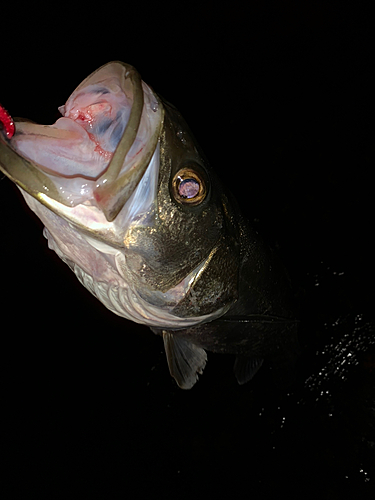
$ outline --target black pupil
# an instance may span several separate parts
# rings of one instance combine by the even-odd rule
[[[198,181],[192,178],[188,178],[181,181],[178,188],[179,194],[182,198],[186,198],[190,199],[195,197],[199,192],[199,188],[200,186]]]

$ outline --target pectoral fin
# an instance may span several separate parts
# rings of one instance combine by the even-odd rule
[[[233,370],[237,380],[240,385],[244,384],[251,380],[263,364],[263,358],[250,358],[242,356],[237,356],[235,361]]]
[[[202,374],[207,360],[207,355],[204,349],[196,346],[190,342],[174,335],[166,331],[163,331],[163,340],[169,368],[171,376],[175,379],[179,387],[183,389],[191,389],[198,379],[198,374]]]

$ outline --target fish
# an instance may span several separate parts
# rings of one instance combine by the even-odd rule
[[[4,126],[0,138],[0,170],[19,187],[28,206],[42,222],[48,245],[75,274],[80,282],[106,307],[115,314],[151,328],[152,332],[162,337],[170,373],[180,388],[189,389],[193,387],[206,366],[208,352],[235,354],[234,373],[240,385],[252,379],[267,358],[294,350],[297,322],[293,308],[292,289],[287,272],[277,256],[243,215],[236,201],[209,163],[179,111],[144,82],[134,67],[119,61],[113,61],[97,69],[78,86],[59,110],[62,116],[52,125],[40,125],[25,119],[13,120],[1,107],[0,120]]]

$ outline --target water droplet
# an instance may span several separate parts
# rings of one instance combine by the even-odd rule
[[[182,130],[178,130],[177,132],[177,136],[184,145],[186,142],[186,140],[184,136],[184,132]]]

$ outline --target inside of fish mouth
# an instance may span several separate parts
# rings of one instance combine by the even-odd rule
[[[131,66],[118,61],[114,61],[103,66],[90,75],[76,88],[60,111],[64,116],[51,126],[37,124],[21,119],[16,121],[16,133],[10,140],[0,138],[0,169],[23,190],[47,206],[59,210],[57,203],[72,208],[80,204],[94,203],[103,213],[108,222],[113,221],[117,216],[140,182],[155,153],[164,121],[164,107],[155,93],[142,81],[138,72]],[[118,108],[115,104],[110,123],[105,113],[111,109],[107,102],[116,102],[117,97],[110,94],[117,91],[124,111],[122,125],[118,125]],[[79,152],[82,135],[96,155],[96,163]],[[59,138],[64,145],[67,155],[54,150],[53,146]],[[111,129],[112,135],[105,144],[99,138],[100,134],[105,134]],[[76,154],[78,169],[74,163],[75,157],[71,150],[73,146],[77,147]],[[77,96],[85,96],[78,106],[75,100]],[[73,156],[73,164],[66,168],[66,160],[71,161]],[[102,113],[101,119],[95,123],[94,117]],[[45,161],[40,155],[51,154]],[[78,140],[71,144],[72,137]],[[26,148],[20,146],[23,140]]]
[[[41,125],[23,119],[16,122],[16,138],[10,144],[17,153],[35,164],[37,168],[55,177],[72,178],[80,177],[84,179],[93,180],[98,179],[107,170],[125,131],[126,125],[118,112],[115,117],[109,117],[104,114],[100,115],[100,111],[103,103],[95,103],[80,109],[73,116],[64,116],[58,119],[58,127]],[[33,148],[37,149],[45,144],[49,152],[49,158],[43,156],[39,159],[37,153],[32,155],[31,146],[25,150],[21,143],[30,137],[34,140]],[[70,155],[70,147],[87,148],[94,160],[88,161],[83,152],[79,159],[73,150]],[[140,141],[135,137],[130,146],[130,153],[137,154],[137,146],[141,149]],[[107,139],[103,141],[103,136],[111,129]],[[60,160],[61,166],[55,164]]]
[[[111,160],[113,152],[102,147],[100,139],[100,135],[108,130],[112,123],[112,120],[108,118],[104,118],[101,123],[98,124],[96,134],[89,130],[93,128],[93,124],[97,117],[97,112],[94,108],[102,103],[94,103],[85,109],[79,110],[79,113],[76,118],[71,118],[82,127],[86,131],[89,139],[95,146],[95,151],[105,159]],[[117,145],[122,135],[125,125],[121,127],[121,124],[116,126],[116,133],[111,138],[111,142]]]
[[[58,108],[62,115],[53,125],[47,126],[21,121],[17,124],[16,133],[10,145],[20,154],[35,164],[35,166],[50,175],[67,178],[81,177],[85,179],[96,180],[109,169],[112,182],[126,166],[125,160],[127,156],[127,164],[142,148],[142,142],[138,136],[144,103],[142,83],[136,71],[127,72],[124,80],[125,65],[113,64],[109,75],[105,73],[104,84],[100,76],[105,66],[90,75],[71,95],[65,105]]]

